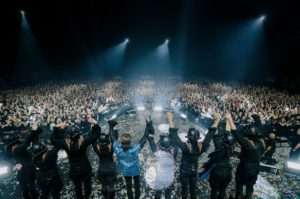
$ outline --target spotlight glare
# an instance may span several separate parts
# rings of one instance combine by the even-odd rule
[[[127,37],[125,40],[125,43],[128,43],[130,41]]]
[[[25,15],[25,11],[24,10],[20,10],[20,13],[23,15]]]
[[[291,169],[300,170],[300,164],[295,162],[287,161],[287,167]]]
[[[143,106],[138,106],[137,109],[139,111],[144,111],[145,109],[145,107]]]
[[[259,18],[260,23],[261,22],[265,20],[266,18],[266,16],[265,15],[261,15]]]
[[[153,110],[156,111],[162,111],[162,106],[158,105],[157,105],[155,106],[154,106]]]
[[[169,39],[166,39],[165,42],[165,44],[168,44],[169,43]]]
[[[8,173],[8,167],[6,166],[2,167],[0,167],[0,175],[4,175],[4,174]]]

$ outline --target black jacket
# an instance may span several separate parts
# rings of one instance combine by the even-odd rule
[[[58,150],[55,148],[51,149],[53,150],[48,150],[47,153],[43,159],[43,155],[38,156],[33,158],[33,162],[34,164],[38,169],[38,175],[37,177],[39,182],[48,182],[54,180],[60,180],[59,170],[58,169],[57,164],[57,160],[58,154],[57,156]]]
[[[170,133],[170,137],[174,140],[174,142],[182,151],[182,156],[181,160],[180,171],[184,173],[187,172],[197,172],[198,168],[198,159],[201,154],[206,151],[209,145],[210,140],[212,139],[213,133],[211,132],[208,133],[202,144],[202,146],[201,150],[199,149],[198,144],[199,143],[189,143],[192,149],[192,151],[191,152],[187,143],[182,142],[177,133],[177,129],[173,128],[169,128]]]
[[[52,143],[57,149],[61,149],[65,150],[67,154],[69,159],[70,169],[69,175],[71,178],[75,176],[78,176],[88,174],[86,175],[91,174],[92,168],[86,153],[88,146],[94,143],[98,137],[101,131],[99,126],[95,125],[92,129],[90,136],[86,139],[82,140],[82,141],[79,145],[79,142],[76,149],[72,148],[72,144],[71,142],[69,146],[67,143],[67,140],[63,139],[62,134],[66,131],[56,128],[54,128],[54,130],[52,134],[50,139]]]
[[[8,153],[8,157],[12,157],[14,161],[15,164],[19,164],[19,163],[23,165],[23,167],[27,165],[33,166],[32,165],[32,156],[30,152],[27,149],[30,143],[36,139],[38,135],[41,130],[39,129],[35,131],[32,131],[25,140],[24,142],[19,142],[19,145],[14,149],[16,150],[12,151],[11,148],[7,151],[6,152]]]
[[[214,166],[211,171],[211,176],[213,176],[218,179],[215,180],[223,180],[220,178],[225,178],[226,180],[229,176],[231,179],[231,170],[232,168],[230,164],[230,157],[232,154],[232,148],[228,147],[224,147],[209,154],[209,159],[203,166],[206,172],[208,170],[213,166]]]
[[[268,139],[266,143],[266,149],[269,147],[271,147],[271,149],[265,153],[265,157],[270,158],[272,157],[276,149],[276,139]]]
[[[264,147],[263,143],[259,140],[258,139],[254,139],[254,141],[255,147],[254,147],[250,144],[248,140],[243,137],[240,132],[236,131],[232,131],[233,134],[238,143],[241,145],[241,149],[240,160],[239,166],[245,169],[245,172],[249,172],[253,173],[254,171],[257,172],[259,171],[259,167],[261,158],[263,153],[264,153]]]

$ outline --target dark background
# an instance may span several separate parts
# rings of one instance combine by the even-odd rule
[[[232,79],[243,80],[259,80],[273,77],[279,82],[294,81],[294,84],[299,85],[297,69],[300,63],[300,11],[297,1],[287,0],[200,0],[81,0],[77,1],[65,0],[11,0],[2,3],[1,32],[5,34],[1,35],[1,69],[0,74],[1,82],[8,82],[32,79],[47,79],[86,76],[90,75],[89,66],[98,64],[94,61],[94,56],[104,51],[111,46],[123,41],[127,37],[131,39],[126,51],[125,62],[119,70],[129,72],[132,62],[163,42],[166,38],[170,39],[169,47],[171,60],[174,73],[185,77],[202,76],[224,80]],[[266,15],[258,40],[249,44],[238,41],[239,36],[248,23],[256,19],[262,14]],[[20,9],[25,10],[27,20],[36,43],[29,43],[29,49],[21,49],[21,18]],[[242,54],[244,49],[256,42],[258,42],[251,55],[245,58]],[[109,67],[99,65],[99,77],[103,71],[109,75]],[[243,67],[247,68],[245,76],[234,76],[238,70],[244,70]],[[19,63],[19,56],[26,56],[28,61]],[[20,68],[24,70],[19,74]],[[231,52],[230,56],[226,52]]]

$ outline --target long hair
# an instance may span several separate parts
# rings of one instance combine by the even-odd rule
[[[71,150],[71,146],[73,142],[78,142],[78,148],[79,150],[82,144],[84,139],[83,139],[81,135],[80,138],[78,140],[74,140],[70,139],[71,138],[66,139],[66,143],[69,150],[70,151]]]
[[[187,146],[189,150],[190,153],[200,153],[201,152],[202,144],[201,143],[197,143],[197,146],[193,146],[195,145],[189,142],[187,142]]]
[[[105,152],[105,151],[107,148],[109,153],[110,152],[112,151],[112,143],[110,143],[108,144],[103,145],[97,144],[98,151],[99,150],[101,152]]]

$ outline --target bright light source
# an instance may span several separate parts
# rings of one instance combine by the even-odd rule
[[[157,105],[155,106],[154,106],[153,110],[156,111],[162,111],[162,106],[158,105]]]
[[[2,167],[0,167],[0,175],[4,175],[4,174],[8,173],[8,167],[6,166]]]
[[[187,117],[187,115],[186,115],[182,113],[181,112],[180,117],[182,117],[184,119],[188,118]]]
[[[300,164],[295,162],[287,161],[287,166],[288,168],[293,169],[300,170]]]
[[[114,119],[118,116],[115,114],[113,115],[112,115],[111,119]]]
[[[125,43],[128,43],[130,41],[127,37],[125,40]]]
[[[138,106],[137,109],[139,111],[144,111],[145,109],[145,107],[143,106]]]
[[[165,42],[167,45],[169,43],[169,39],[166,39]]]
[[[20,13],[23,15],[25,15],[25,11],[24,10],[20,10]]]
[[[266,16],[265,15],[261,15],[258,20],[261,22],[265,20],[266,18]]]

